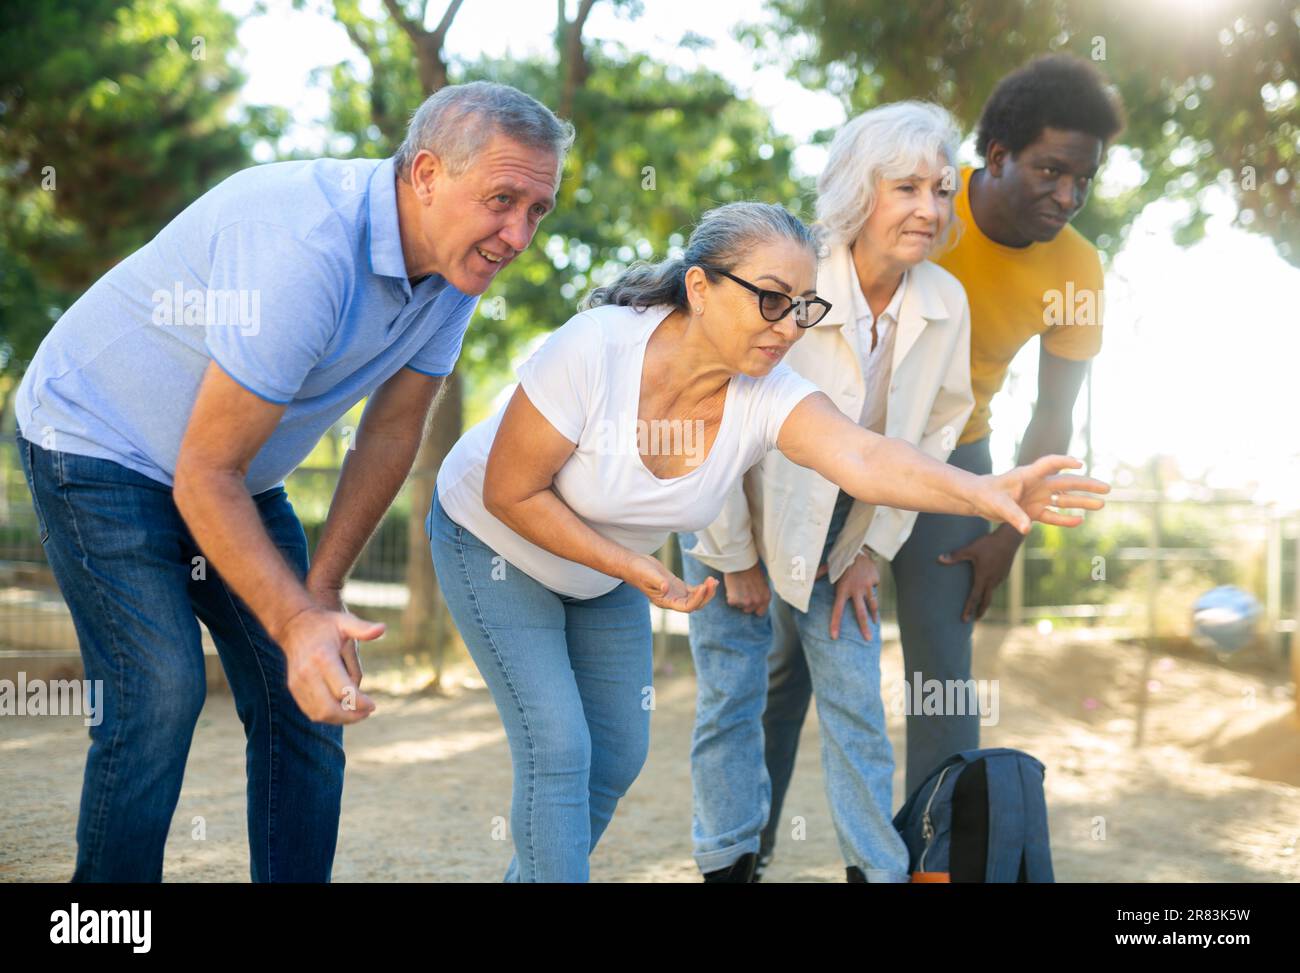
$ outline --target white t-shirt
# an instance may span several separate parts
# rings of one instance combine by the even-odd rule
[[[704,456],[703,423],[637,422],[645,350],[651,334],[673,309],[665,305],[638,311],[628,307],[602,306],[577,314],[558,329],[516,372],[531,402],[559,433],[578,446],[554,477],[553,489],[578,517],[603,536],[638,553],[651,554],[662,546],[670,532],[702,530],[717,518],[730,488],[776,443],[783,422],[798,402],[819,388],[781,361],[766,377],[733,376],[728,386],[724,413],[714,443]],[[437,479],[438,497],[448,515],[520,570],[557,593],[582,598],[597,597],[614,589],[621,580],[558,556],[528,541],[486,510],[482,501],[485,464],[506,406],[465,433],[442,463]],[[649,453],[680,450],[696,465],[680,476],[660,480],[645,465],[638,451],[638,433],[645,437]]]

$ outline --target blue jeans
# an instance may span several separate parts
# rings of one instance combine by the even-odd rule
[[[764,732],[769,659],[797,658],[817,699],[827,796],[844,862],[861,869],[869,882],[908,882],[908,852],[892,823],[893,753],[886,729],[880,681],[880,626],[861,631],[852,604],[844,607],[838,640],[829,633],[835,590],[827,575],[815,580],[807,612],[791,607],[772,590],[766,616],[748,614],[727,604],[720,574],[684,552],[684,579],[695,585],[711,575],[719,579],[719,592],[708,604],[690,615],[690,641],[698,682],[697,712],[691,753],[694,805],[692,833],[696,861],[703,873],[727,867],[745,853],[759,853],[761,835],[771,816],[771,786],[765,764],[774,758],[773,747],[787,748],[791,762],[809,697],[786,733]],[[845,521],[853,499],[840,492],[819,564],[824,562]],[[682,551],[695,545],[694,534],[681,534]]]
[[[543,882],[587,882],[590,855],[611,819],[617,803],[638,775],[648,755],[650,715],[653,705],[651,628],[648,597],[624,582],[603,596],[584,599],[557,594],[512,565],[448,516],[435,493],[427,525],[438,582],[452,617],[497,706],[506,731],[513,764],[511,830],[515,852],[504,881]]]
[[[45,553],[72,615],[91,692],[102,679],[101,722],[91,728],[77,830],[78,853],[73,881],[160,882],[164,848],[180,791],[192,735],[206,696],[206,679],[199,620],[207,626],[221,658],[246,735],[247,817],[252,881],[328,882],[335,852],[344,770],[342,727],[311,722],[288,693],[284,653],[202,556],[174,503],[170,488],[109,460],[43,449],[18,436],[17,446],[33,499]],[[306,539],[282,486],[253,497],[268,534],[300,578],[308,568]]]
[[[890,564],[894,582],[906,680],[969,680],[971,676],[973,622],[962,622],[961,613],[972,586],[972,567],[967,561],[951,566],[940,564],[937,557],[966,545],[988,531],[988,522],[979,517],[920,513],[910,536]],[[767,856],[774,846],[782,803],[793,769],[801,727],[814,686],[799,641],[785,640],[776,644],[771,661],[764,725],[768,740],[767,766],[772,788],[772,817],[763,835],[762,852]],[[910,712],[906,717],[906,790],[909,795],[942,760],[954,753],[979,747],[979,713],[962,715],[928,715]],[[991,472],[988,437],[954,448],[947,462],[969,472],[986,475]]]

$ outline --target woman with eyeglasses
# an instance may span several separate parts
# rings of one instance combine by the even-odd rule
[[[777,835],[807,810],[791,807],[784,822],[780,811],[810,695],[817,699],[826,791],[849,882],[903,882],[909,879],[907,850],[892,824],[893,756],[880,695],[879,562],[891,562],[915,524],[914,504],[880,504],[788,453],[772,452],[752,469],[707,530],[680,536],[687,583],[723,583],[725,592],[690,618],[690,637],[700,691],[692,749],[694,856],[707,882],[757,881]],[[936,105],[907,101],[867,111],[837,132],[818,184],[818,218],[830,249],[820,266],[816,289],[834,305],[830,315],[786,356],[789,367],[821,388],[848,423],[908,442],[936,462],[946,461],[973,407],[969,362],[970,318],[965,291],[954,277],[927,259],[954,231],[953,198],[960,184],[955,164],[959,136],[951,117]],[[897,585],[909,583],[892,564]]]
[[[809,229],[779,206],[735,202],[706,213],[679,258],[631,268],[601,288],[518,369],[519,385],[503,409],[465,433],[442,464],[428,522],[433,562],[452,616],[497,705],[507,732],[515,772],[510,823],[515,852],[506,881],[586,881],[591,852],[647,756],[652,697],[650,604],[692,613],[714,596],[716,581],[687,585],[652,556],[674,530],[700,530],[713,521],[740,476],[774,447],[869,503],[979,514],[1028,530],[1033,519],[1067,522],[1048,502],[1095,510],[1106,485],[1058,472],[1079,463],[1057,455],[998,476],[975,477],[853,423],[824,394],[781,362],[793,344],[830,309],[816,294],[817,254]]]

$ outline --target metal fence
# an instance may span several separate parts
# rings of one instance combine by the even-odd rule
[[[1105,511],[1089,515],[1088,527],[1073,531],[1036,531],[1017,558],[1007,583],[1000,588],[986,620],[1014,624],[1050,620],[1055,624],[1102,624],[1122,634],[1153,639],[1186,636],[1190,627],[1191,603],[1199,592],[1220,583],[1233,583],[1257,595],[1263,607],[1258,643],[1263,650],[1283,652],[1290,645],[1294,664],[1300,657],[1297,606],[1300,602],[1300,518],[1241,499],[1172,498],[1156,492],[1128,491],[1112,493]],[[71,621],[43,554],[27,487],[12,439],[5,436],[0,453],[0,652],[75,652],[77,644]],[[397,623],[411,596],[407,583],[409,500],[409,482],[359,559],[344,597],[359,614]],[[338,475],[335,467],[302,467],[285,482],[312,545],[318,537]],[[655,627],[661,633],[685,633],[686,617],[674,612],[655,612]],[[894,616],[887,570],[882,581],[882,609],[887,620]],[[660,556],[680,573],[679,556],[672,541]],[[894,633],[887,621],[886,639]]]

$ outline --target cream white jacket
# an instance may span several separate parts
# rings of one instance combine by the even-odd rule
[[[928,260],[912,268],[897,321],[885,435],[906,440],[940,461],[946,461],[974,407],[970,376],[970,315],[965,290],[954,276]],[[697,535],[697,544],[687,552],[720,572],[744,571],[762,559],[781,599],[806,612],[839,487],[812,470],[796,464],[774,449],[748,471],[727,497],[721,516]],[[852,328],[853,289],[859,286],[848,245],[833,247],[819,267],[817,293],[833,305],[826,318],[803,334],[785,355],[790,366],[824,391],[841,411],[858,422],[866,395],[856,328]],[[830,581],[836,582],[865,546],[891,560],[912,532],[917,513],[855,502],[828,559]]]

